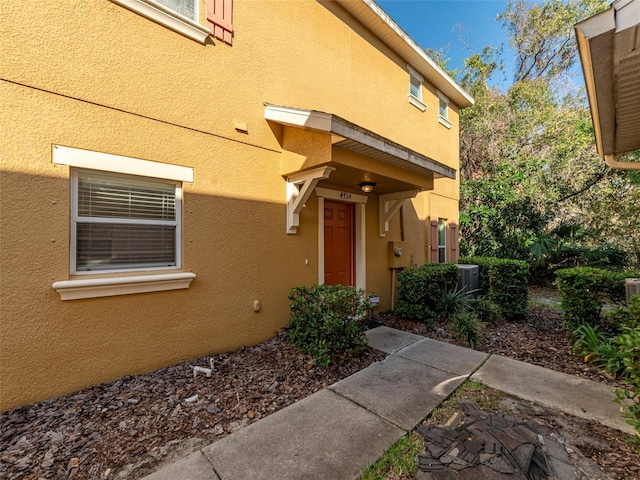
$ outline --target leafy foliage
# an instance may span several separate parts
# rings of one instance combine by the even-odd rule
[[[461,312],[466,311],[469,307],[469,294],[464,288],[460,289],[455,287],[452,289],[443,291],[440,297],[437,301],[435,307],[436,316],[439,321],[448,321],[455,315]]]
[[[510,46],[517,52],[515,82],[541,78],[553,79],[570,69],[576,61],[574,33],[572,28],[574,24],[603,10],[608,6],[606,0],[574,1],[551,0],[543,3],[537,3],[521,1],[509,2],[506,10],[499,16],[510,35]]]
[[[422,266],[405,269],[398,276],[398,280],[395,310],[400,317],[412,320],[421,320],[431,325],[437,316],[438,305],[441,301],[442,292],[455,290],[458,281],[459,269],[454,263],[430,263]]]
[[[483,324],[475,313],[469,310],[464,311],[460,311],[454,314],[451,319],[453,330],[458,337],[472,347],[478,343],[480,339],[480,334],[483,328]]]
[[[469,310],[475,314],[480,321],[486,324],[489,324],[501,322],[504,318],[500,307],[493,301],[485,297],[480,297],[476,298],[469,298],[468,305]]]
[[[315,285],[310,287],[294,287],[289,295],[291,314],[291,320],[287,330],[288,335],[294,345],[314,357],[318,365],[327,366],[337,358],[351,356],[363,350],[366,345],[365,333],[367,326],[367,313],[372,306],[364,291],[348,286]]]
[[[487,299],[498,305],[505,319],[517,319],[526,316],[528,304],[528,277],[529,265],[524,261],[487,257],[468,257],[460,259],[460,263],[479,265],[479,278],[480,290],[486,295]]]
[[[621,303],[625,297],[625,278],[635,277],[638,272],[630,272],[622,273],[589,267],[576,267],[576,268],[557,270],[557,284],[561,299],[561,306],[563,310],[563,319],[571,327],[578,326],[584,323],[606,327],[607,323],[606,318],[601,318],[602,307],[605,301]]]
[[[640,455],[640,327],[640,296],[636,295],[630,299],[628,307],[616,310],[616,318],[620,320],[618,335],[599,332],[599,326],[592,326],[586,323],[573,327],[574,342],[574,352],[579,355],[584,356],[585,361],[589,361],[598,365],[608,372],[620,378],[630,386],[626,389],[617,389],[615,401],[623,405],[627,422],[634,427],[636,434],[632,440],[638,447],[638,451]]]
[[[460,111],[461,147],[461,193],[460,226],[462,255],[487,256],[525,260],[532,265],[532,275],[540,284],[553,280],[551,272],[560,267],[585,266],[624,266],[628,261],[640,266],[640,182],[634,172],[614,171],[607,167],[596,152],[591,117],[584,92],[571,79],[577,59],[573,24],[608,7],[606,0],[548,0],[541,2],[512,1],[499,17],[509,36],[511,50],[487,46],[480,52],[471,51],[458,78],[476,99],[475,106]],[[511,87],[499,89],[490,85],[492,78],[502,73],[502,65],[510,61],[504,55],[515,50],[516,73]]]

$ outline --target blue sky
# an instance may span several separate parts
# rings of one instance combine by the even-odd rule
[[[508,49],[506,35],[501,23],[496,18],[499,13],[505,10],[508,1],[480,0],[375,0],[422,48],[430,47],[436,50],[443,50],[451,59],[447,67],[460,70],[464,58],[471,54],[460,38],[475,52],[480,52],[488,43],[498,48],[502,43]],[[506,82],[510,83],[512,75],[508,65],[504,65],[508,69]],[[495,82],[502,83],[504,78],[494,78]],[[504,59],[511,58],[507,54]]]

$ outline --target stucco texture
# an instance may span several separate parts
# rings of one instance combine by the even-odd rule
[[[299,130],[289,132],[264,120],[264,103],[330,112],[456,169],[458,168],[457,110],[451,108],[452,129],[438,124],[436,88],[425,84],[426,112],[421,112],[406,101],[409,85],[406,63],[336,4],[324,5],[312,0],[234,0],[234,46],[210,40],[204,46],[107,0],[66,2],[3,2],[0,26],[4,38],[0,48],[0,148],[0,245],[0,411],[81,389],[86,386],[152,370],[201,355],[230,350],[270,338],[289,322],[287,294],[293,286],[318,282],[318,207],[314,195],[302,211],[297,235],[286,235],[285,176],[313,165],[332,164],[354,183],[370,174],[395,184],[436,190],[420,194],[403,208],[404,227],[396,215],[385,238],[379,236],[378,195],[371,194],[366,207],[366,290],[380,294],[382,310],[391,307],[391,271],[387,264],[388,241],[404,239],[414,245],[414,264],[424,263],[428,216],[457,218],[457,180],[431,179],[346,152],[338,152],[329,135]],[[64,301],[51,284],[70,279],[70,167],[52,163],[53,144],[194,168],[195,182],[183,184],[182,271],[197,274],[189,289]],[[322,186],[359,192],[329,179]],[[247,124],[247,133],[235,130],[234,121]],[[253,300],[261,301],[261,311],[253,312]]]

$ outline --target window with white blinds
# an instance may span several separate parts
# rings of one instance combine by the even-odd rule
[[[73,182],[72,247],[75,251],[72,257],[72,271],[83,272],[136,269],[179,267],[181,183],[168,180],[158,180],[121,174],[82,170],[74,170],[72,178]]]

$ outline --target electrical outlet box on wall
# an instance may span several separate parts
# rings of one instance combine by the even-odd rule
[[[411,260],[412,254],[410,242],[396,241],[389,241],[388,248],[389,268],[403,268],[411,266]]]

